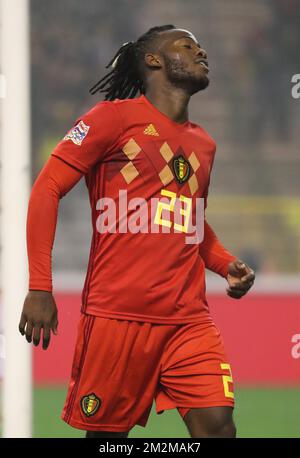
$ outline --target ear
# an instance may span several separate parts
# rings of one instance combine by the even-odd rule
[[[162,66],[162,60],[160,56],[156,54],[146,53],[144,57],[144,59],[146,66],[154,68],[161,68]]]

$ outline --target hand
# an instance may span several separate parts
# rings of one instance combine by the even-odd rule
[[[56,336],[58,323],[57,316],[57,307],[53,296],[51,292],[43,291],[32,291],[34,290],[28,292],[24,302],[23,308],[19,325],[19,330],[22,335],[25,335],[26,339],[29,343],[33,340],[34,345],[38,347],[41,336],[41,331],[43,328],[43,348],[45,351],[48,347],[50,342],[51,329]],[[26,325],[26,331],[24,330]]]
[[[227,289],[227,293],[230,297],[238,299],[245,295],[252,286],[254,282],[255,276],[254,272],[251,268],[241,261],[237,260],[238,261],[231,262],[228,267],[228,272],[227,279],[229,286]]]

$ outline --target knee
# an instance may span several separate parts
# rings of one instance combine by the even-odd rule
[[[236,436],[236,427],[232,418],[230,420],[221,425],[216,433],[217,433],[216,437],[227,438],[235,438]]]
[[[234,423],[233,419],[227,419],[224,421],[216,421],[214,425],[199,425],[199,429],[203,431],[200,432],[200,436],[204,437],[217,438],[235,438],[236,436],[236,427]]]
[[[236,427],[232,418],[227,418],[222,421],[216,421],[214,425],[210,425],[205,428],[204,426],[204,433],[206,437],[221,438],[235,438],[236,436]]]

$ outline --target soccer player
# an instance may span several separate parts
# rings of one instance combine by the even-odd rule
[[[111,71],[91,89],[91,93],[104,92],[106,97],[80,118],[53,151],[34,184],[29,202],[27,222],[27,242],[29,266],[29,291],[24,303],[18,330],[37,346],[42,338],[44,350],[48,347],[51,333],[56,334],[58,325],[56,304],[52,292],[51,256],[55,233],[59,200],[84,176],[89,193],[93,231],[89,261],[82,297],[82,306],[70,383],[62,416],[63,420],[74,427],[87,431],[86,437],[125,437],[135,425],[145,426],[155,398],[157,414],[177,407],[192,437],[235,437],[236,431],[233,419],[234,395],[231,368],[224,350],[222,338],[210,315],[205,293],[205,267],[228,280],[227,295],[237,299],[245,295],[254,282],[254,271],[226,250],[204,218],[204,238],[196,243],[187,243],[188,230],[197,215],[197,201],[202,198],[206,209],[209,181],[216,148],[215,142],[202,127],[188,120],[188,104],[191,96],[209,85],[207,54],[191,32],[169,25],[152,28],[135,42],[128,42],[122,46],[109,64]]]

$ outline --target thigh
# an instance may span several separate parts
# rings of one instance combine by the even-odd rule
[[[151,408],[159,374],[159,364],[165,336],[164,332],[148,323],[142,323],[123,320],[108,319],[89,315],[84,315],[81,319],[73,364],[72,374],[67,397],[62,416],[63,420],[75,427],[88,431],[127,432],[136,424],[143,426],[147,421]]]
[[[185,325],[174,334],[166,348],[163,356],[160,380],[160,389],[156,397],[156,408],[159,413],[166,409],[177,408],[182,417],[186,415],[190,408],[233,407],[234,403],[233,381],[229,362],[224,350],[223,340],[219,331],[214,324],[214,322],[203,324],[193,324]]]

